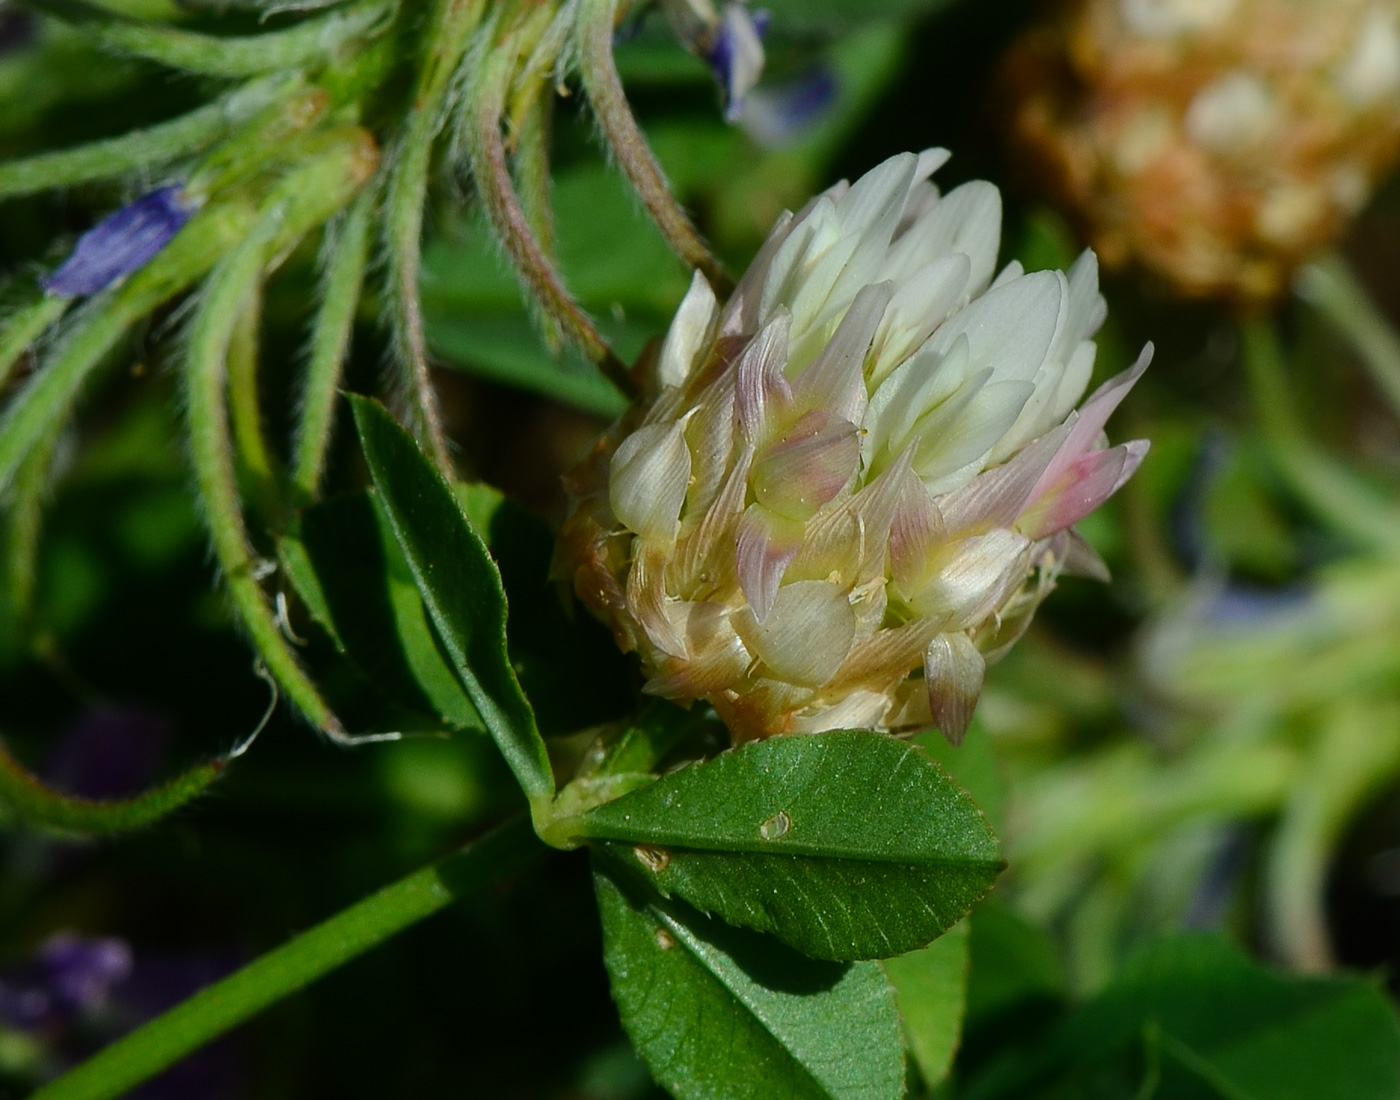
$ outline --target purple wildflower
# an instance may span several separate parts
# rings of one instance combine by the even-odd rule
[[[178,185],[169,185],[147,194],[108,216],[81,237],[69,258],[42,283],[50,294],[69,297],[90,295],[102,290],[119,278],[138,269],[160,252],[186,223],[194,211]]]
[[[725,4],[716,32],[706,58],[720,86],[724,102],[724,119],[735,123],[743,114],[745,97],[758,81],[764,65],[762,38],[769,21],[769,13],[765,11],[751,11],[742,3],[730,2]]]

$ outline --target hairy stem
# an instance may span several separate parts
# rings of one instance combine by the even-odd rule
[[[108,1100],[132,1088],[281,999],[296,992],[396,934],[463,897],[519,869],[545,850],[533,835],[528,822],[517,819],[436,863],[395,882],[261,957],[116,1042],[70,1072],[32,1094],[30,1100]]]
[[[523,282],[544,310],[625,393],[632,389],[623,365],[569,293],[534,235],[511,181],[500,126],[518,48],[513,35],[502,43],[493,41],[475,57],[464,109],[467,116],[468,142],[474,179],[489,217]]]
[[[0,164],[0,197],[23,195],[57,187],[113,178],[156,167],[193,154],[220,139],[234,127],[281,96],[291,80],[284,75],[253,81],[213,102],[177,118],[107,139],[68,149],[45,153]]]
[[[196,478],[218,561],[235,608],[268,669],[306,717],[333,738],[343,737],[342,727],[300,665],[279,628],[273,610],[258,578],[258,561],[249,543],[235,481],[225,391],[230,347],[240,309],[259,285],[266,266],[281,250],[332,215],[368,177],[374,166],[373,145],[366,133],[352,129],[338,145],[288,175],[277,185],[251,233],[222,261],[210,279],[192,323],[187,360],[187,410]]]
[[[248,231],[256,212],[244,203],[230,202],[208,207],[189,222],[161,253],[119,287],[87,304],[67,334],[57,342],[41,367],[7,407],[0,423],[0,490],[9,483],[17,467],[51,425],[67,418],[85,382],[136,321],[195,283]]]
[[[370,246],[372,216],[379,192],[372,185],[360,194],[326,245],[322,299],[311,338],[311,348],[295,448],[293,483],[295,493],[302,504],[315,498],[324,469],[334,422],[334,409],[343,368],[350,345],[356,312],[361,296]]]
[[[580,75],[603,136],[622,169],[672,248],[691,266],[701,271],[721,297],[731,289],[734,283],[700,237],[689,218],[677,202],[628,105],[613,56],[613,36],[618,10],[618,0],[581,0]]]
[[[438,0],[425,38],[426,50],[412,106],[392,158],[385,212],[385,236],[392,298],[395,304],[396,338],[417,435],[427,446],[436,466],[448,477],[453,469],[429,372],[418,281],[420,271],[424,205],[433,144],[443,126],[451,85],[484,9],[483,0]]]

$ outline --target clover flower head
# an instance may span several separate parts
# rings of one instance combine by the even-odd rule
[[[1085,252],[1069,272],[1025,273],[1015,262],[995,275],[1002,209],[996,187],[978,180],[941,195],[929,179],[948,154],[935,150],[890,158],[852,185],[839,184],[779,221],[727,303],[697,275],[648,371],[653,393],[626,414],[568,480],[576,505],[561,534],[560,561],[584,603],[611,625],[622,648],[639,652],[652,693],[679,701],[709,700],[739,740],[844,727],[901,730],[934,724],[955,741],[967,728],[987,666],[1015,640],[1062,569],[1102,573],[1102,565],[1071,528],[1123,484],[1144,457],[1145,441],[1104,447],[1101,428],[1147,362],[1103,385],[1077,412],[1095,358],[1092,336],[1105,317],[1093,253]]]

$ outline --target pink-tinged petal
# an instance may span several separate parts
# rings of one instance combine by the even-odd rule
[[[780,309],[777,314],[749,343],[736,362],[736,410],[739,423],[747,439],[755,443],[760,441],[770,418],[790,406],[792,397],[791,387],[784,373],[787,358],[788,338],[791,320],[786,311]]]
[[[1037,499],[1016,523],[1029,538],[1040,539],[1072,525],[1096,509],[1119,489],[1139,466],[1149,447],[1148,440],[1135,440],[1115,447],[1082,456],[1061,473],[1060,479]]]
[[[680,387],[690,374],[698,354],[709,339],[718,307],[716,296],[704,276],[696,270],[689,289],[678,308],[661,349],[657,364],[657,376],[661,387]]]
[[[1069,426],[1062,426],[1030,444],[1006,463],[986,471],[958,489],[935,498],[950,533],[963,534],[1011,526],[1024,511],[1046,466],[1059,451],[1070,432]]]
[[[691,700],[724,690],[743,678],[753,658],[731,625],[729,609],[722,604],[702,601],[674,604],[673,617],[677,630],[684,637],[691,658],[659,662],[658,673],[643,687],[646,693],[674,699]]]
[[[1108,419],[1149,365],[1153,354],[1153,345],[1149,343],[1144,348],[1134,366],[1104,383],[1082,406],[1061,449],[1044,471],[1032,494],[1032,498],[1038,498],[1052,486],[1058,483],[1068,467],[1090,452],[1096,445]]]
[[[759,623],[766,619],[774,603],[785,571],[795,556],[801,544],[803,527],[801,523],[783,519],[756,503],[749,506],[739,524],[736,536],[735,563],[740,586]]]
[[[767,617],[746,626],[740,621],[739,630],[750,650],[777,676],[792,683],[813,687],[825,684],[836,675],[850,650],[854,637],[855,619],[846,593],[836,585],[822,580],[793,582],[781,588]]]
[[[946,537],[944,517],[917,477],[905,476],[890,531],[891,576],[900,590],[909,591],[922,586],[935,553]]]
[[[925,679],[933,722],[952,746],[960,746],[969,726],[984,683],[986,667],[983,657],[966,633],[939,634],[929,645],[924,660]]]
[[[692,454],[692,488],[688,498],[687,517],[699,509],[706,508],[723,481],[733,459],[737,426],[735,391],[735,372],[730,370],[723,373],[700,393],[693,406],[695,410],[686,428],[686,438]]]
[[[863,368],[865,356],[893,293],[891,284],[881,283],[862,288],[830,340],[816,357],[802,372],[793,386],[794,398],[803,406],[830,410],[840,417],[857,424],[861,422],[867,402]]]
[[[683,421],[673,421],[668,424],[655,424],[640,428],[622,442],[613,456],[609,473],[609,497],[615,515],[626,527],[645,539],[669,544],[674,540],[691,473],[691,456],[685,441]]]
[[[754,463],[751,483],[759,503],[786,518],[807,520],[840,492],[856,472],[859,461],[860,443],[855,425],[825,410],[815,409],[804,415],[759,452]]]

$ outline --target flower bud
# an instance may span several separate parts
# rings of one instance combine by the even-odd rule
[[[1054,24],[1032,30],[1012,50],[1005,69],[1012,141],[1030,177],[1073,215],[1107,265],[1136,261],[1183,295],[1224,297],[1246,305],[1265,302],[1286,290],[1292,270],[1338,235],[1400,155],[1400,8],[1391,0],[1075,0]]]
[[[999,244],[1000,200],[996,187],[976,181],[942,196],[929,180],[946,153],[894,156],[851,186],[841,183],[777,224],[732,296],[723,305],[698,273],[650,369],[651,396],[626,413],[566,481],[575,506],[562,531],[558,563],[587,607],[611,626],[622,648],[640,653],[650,692],[685,704],[704,698],[724,717],[736,740],[837,728],[904,730],[935,724],[955,742],[966,730],[988,665],[1014,641],[1063,569],[1102,575],[1102,564],[1071,528],[1133,474],[1147,443],[1104,446],[1102,427],[1147,362],[1106,383],[1076,412],[1094,362],[1092,335],[1105,316],[1093,253],[1086,252],[1069,272],[1025,273],[1014,263],[992,279]]]

